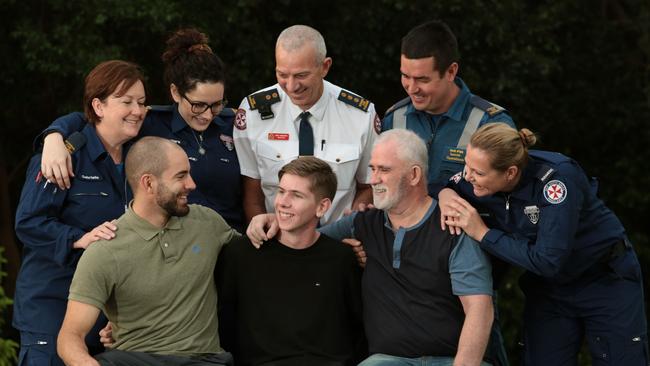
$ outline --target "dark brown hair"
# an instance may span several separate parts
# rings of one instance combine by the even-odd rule
[[[401,49],[401,54],[409,59],[418,59],[434,57],[434,71],[438,71],[441,77],[445,73],[451,64],[455,62],[459,62],[459,54],[457,41],[455,36],[448,26],[444,23],[440,21],[434,20],[422,24],[410,30],[408,34],[402,38]]]
[[[278,177],[280,181],[284,174],[289,174],[310,179],[311,183],[310,191],[316,195],[318,199],[327,198],[333,201],[337,187],[337,179],[335,174],[327,163],[317,158],[310,156],[303,156],[294,160],[282,167],[278,173]]]
[[[194,28],[177,30],[166,42],[167,47],[162,56],[162,60],[165,64],[164,77],[164,81],[168,86],[174,84],[181,95],[193,90],[197,83],[225,83],[224,65],[222,61],[218,56],[214,54],[208,43],[208,36]]]
[[[85,77],[85,86],[83,99],[84,113],[88,122],[92,124],[98,123],[100,120],[93,108],[92,101],[96,98],[103,102],[111,95],[121,96],[139,80],[144,84],[144,76],[139,66],[130,62],[118,60],[111,60],[100,63]]]

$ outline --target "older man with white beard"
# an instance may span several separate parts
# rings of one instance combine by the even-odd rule
[[[415,362],[439,365],[488,365],[483,360],[493,318],[491,266],[489,260],[472,239],[464,235],[454,236],[440,229],[437,202],[427,194],[427,150],[423,141],[411,131],[398,129],[385,132],[379,137],[373,149],[370,162],[372,187],[375,209],[355,213],[321,229],[322,234],[339,239],[354,237],[363,243],[367,258],[362,285],[365,329],[371,356],[359,365],[365,366],[384,365],[409,365]],[[273,231],[264,232],[263,225],[271,219],[267,216],[255,218],[248,232],[253,242],[267,238]]]

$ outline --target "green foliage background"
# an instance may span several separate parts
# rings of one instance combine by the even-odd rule
[[[433,18],[445,20],[458,36],[462,56],[460,74],[474,92],[509,109],[517,124],[542,134],[540,148],[559,151],[578,159],[589,174],[600,177],[602,198],[619,214],[635,244],[646,275],[650,258],[647,227],[650,177],[645,168],[650,157],[650,12],[648,0],[572,0],[545,1],[517,0],[485,1],[473,0],[415,1],[391,0],[331,1],[263,0],[216,1],[188,0],[23,0],[0,0],[0,38],[0,78],[3,107],[0,111],[0,186],[10,199],[0,200],[12,215],[3,215],[0,225],[11,226],[33,136],[57,116],[80,108],[84,75],[101,60],[119,58],[141,63],[148,76],[148,104],[169,103],[167,88],[163,85],[161,55],[167,35],[181,26],[196,26],[211,36],[211,46],[229,66],[227,95],[234,105],[251,92],[274,83],[274,40],[285,26],[301,23],[311,25],[322,32],[335,63],[327,79],[373,100],[381,112],[405,95],[399,81],[399,39],[414,25]],[[513,271],[502,291],[499,302],[512,363],[518,362],[517,342],[520,330],[521,298]],[[9,280],[15,280],[16,257],[13,238],[5,237],[1,244],[7,248]],[[13,284],[5,280],[5,287],[13,290]],[[0,348],[0,366],[4,353]]]

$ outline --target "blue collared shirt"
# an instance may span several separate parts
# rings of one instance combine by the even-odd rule
[[[406,128],[414,132],[426,142],[429,154],[429,171],[427,180],[430,186],[430,192],[441,189],[450,177],[463,169],[465,149],[457,147],[459,141],[473,107],[471,102],[472,94],[461,78],[457,77],[454,81],[460,89],[459,94],[448,111],[439,115],[433,115],[424,111],[416,110],[410,100],[400,108],[406,108]],[[506,111],[490,116],[487,112],[479,122],[479,127],[486,123],[493,122],[504,122],[514,127],[514,122]],[[393,129],[393,119],[394,111],[392,107],[382,121],[382,131]]]
[[[244,224],[244,219],[242,201],[242,184],[238,161],[232,137],[234,114],[233,109],[224,109],[212,122],[206,130],[201,133],[195,131],[187,124],[178,111],[178,106],[176,104],[165,106],[153,106],[146,116],[138,136],[157,136],[172,140],[184,149],[190,161],[191,169],[191,175],[195,182],[197,187],[188,197],[190,203],[199,204],[213,209],[223,216],[229,225],[241,232]],[[83,127],[85,121],[82,113],[74,112],[56,120],[44,131],[55,130],[67,136]],[[204,149],[204,154],[200,154],[200,147]]]

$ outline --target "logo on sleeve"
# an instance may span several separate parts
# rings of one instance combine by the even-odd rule
[[[565,200],[567,193],[567,189],[564,183],[558,180],[552,180],[547,183],[544,187],[543,193],[545,198],[549,203],[553,204],[557,204],[561,203]]]
[[[222,142],[228,151],[233,151],[234,149],[234,141],[232,137],[224,134],[221,134],[220,137],[221,142]]]
[[[382,129],[381,120],[378,114],[375,114],[373,125],[374,125],[374,129],[377,134],[380,134]]]
[[[534,206],[527,206],[523,209],[525,214],[529,219],[532,224],[537,224],[539,220],[540,214],[539,216],[540,210],[536,205],[532,205]]]
[[[454,182],[454,183],[458,184],[462,178],[463,174],[463,171],[461,171],[451,176],[449,180]]]
[[[240,108],[237,112],[235,118],[235,127],[240,130],[245,130],[247,126],[246,125],[246,112],[245,110]]]

